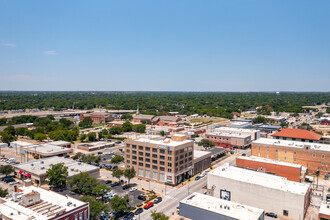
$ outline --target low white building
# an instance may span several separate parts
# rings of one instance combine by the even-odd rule
[[[229,166],[229,164],[225,164],[213,170],[208,174],[207,183],[207,188],[213,196],[231,201],[248,205],[263,209],[267,212],[275,212],[280,218],[281,216],[292,219],[303,220],[309,204],[310,199],[311,185],[304,183],[299,183],[287,180],[286,178],[237,167]]]
[[[264,220],[264,210],[257,208],[233,202],[217,198],[199,193],[195,192],[190,195],[184,199],[180,201],[179,205],[180,215],[181,216],[188,218],[192,220],[202,220],[200,219],[211,220]]]
[[[249,135],[251,136],[251,140],[255,140],[259,138],[260,138],[260,132],[259,130],[251,129],[244,129],[232,127],[220,127],[215,129],[216,132],[220,132],[236,134],[245,135]]]

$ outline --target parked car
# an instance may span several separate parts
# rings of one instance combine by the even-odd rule
[[[161,202],[162,200],[162,198],[161,197],[157,197],[154,201],[155,204],[157,204]]]
[[[130,212],[124,216],[124,220],[129,220],[133,219],[134,215],[134,213],[132,212]]]
[[[137,197],[139,200],[146,201],[146,198],[144,196],[140,195]]]
[[[113,182],[111,180],[107,180],[106,182],[105,180],[105,184],[111,184]]]
[[[123,185],[122,188],[124,190],[128,189],[130,187],[127,185]]]
[[[112,167],[112,169],[118,169],[118,166],[116,165]],[[111,167],[111,166],[110,167]],[[110,168],[111,169],[111,168]]]
[[[154,203],[152,202],[148,202],[148,204],[147,202],[145,206],[144,204],[144,209],[148,209],[152,207],[153,207]]]
[[[327,194],[326,197],[326,201],[329,202],[330,202],[330,194]]]
[[[14,182],[10,182],[10,185],[18,184],[20,182],[16,181],[12,181]]]
[[[265,213],[266,216],[274,218],[277,218],[277,214],[270,212],[269,213]]]
[[[64,158],[70,158],[70,156],[69,155],[65,155]]]
[[[142,213],[143,212],[143,208],[139,208],[135,211],[135,215],[138,215]]]
[[[11,177],[3,177],[2,180],[3,181],[7,183],[14,182],[15,180]]]
[[[103,154],[103,152],[98,152],[98,156],[99,155]]]
[[[200,179],[202,177],[198,176],[195,178],[196,181]]]
[[[205,176],[207,174],[203,173],[199,175],[201,178]]]
[[[134,187],[132,187],[132,189],[131,187],[129,191],[132,192],[136,191],[137,189]]]
[[[110,186],[113,187],[118,186],[120,184],[117,182],[112,182]]]

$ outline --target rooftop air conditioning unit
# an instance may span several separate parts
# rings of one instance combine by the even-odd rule
[[[46,168],[45,167],[41,167],[42,170]]]
[[[44,164],[44,161],[41,161],[41,164]]]

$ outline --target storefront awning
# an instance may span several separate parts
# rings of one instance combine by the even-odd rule
[[[22,175],[30,178],[31,176],[32,175],[24,171],[21,171],[18,173]]]

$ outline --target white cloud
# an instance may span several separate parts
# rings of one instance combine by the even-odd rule
[[[59,54],[54,51],[48,50],[43,52],[45,53],[43,54],[50,55],[55,55]]]
[[[12,43],[2,41],[1,44],[1,45],[9,47],[16,47],[16,45]]]

